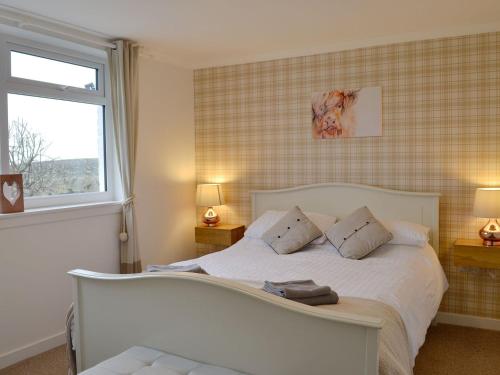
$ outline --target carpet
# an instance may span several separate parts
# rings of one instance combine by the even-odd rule
[[[420,349],[413,375],[500,375],[500,332],[440,324],[430,328],[424,346]],[[0,371],[0,375],[67,375],[65,348],[62,346],[26,360]]]

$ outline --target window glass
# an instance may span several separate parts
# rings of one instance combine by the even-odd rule
[[[103,106],[23,95],[8,94],[9,148],[9,163],[11,173],[23,173],[25,196],[43,196],[76,193],[101,192],[106,190],[105,162],[104,117]]]
[[[97,90],[97,69],[73,64],[13,51],[11,51],[11,76],[14,77],[68,86],[84,89],[92,91]]]

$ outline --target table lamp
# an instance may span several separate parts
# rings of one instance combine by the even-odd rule
[[[479,234],[483,240],[483,244],[486,246],[500,245],[500,225],[497,219],[500,218],[500,188],[496,187],[494,188],[478,188],[476,191],[473,211],[473,215],[479,217],[489,219],[487,224],[482,228],[480,229]]]
[[[224,198],[222,193],[220,184],[199,184],[197,187],[197,206],[208,207],[207,211],[203,214],[202,219],[203,223],[209,226],[216,226],[220,219],[218,215],[213,208],[215,206],[219,206],[224,204]]]

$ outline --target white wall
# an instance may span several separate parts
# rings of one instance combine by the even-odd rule
[[[72,300],[72,286],[70,277],[66,275],[67,271],[76,268],[83,268],[105,272],[118,272],[118,244],[116,235],[119,228],[119,216],[115,213],[102,216],[81,218],[74,220],[62,221],[0,229],[0,368],[7,366],[29,356],[48,349],[63,342],[64,321],[66,312]]]
[[[0,224],[0,368],[63,343],[65,313],[71,302],[71,281],[66,272],[74,268],[82,268],[104,272],[118,272],[118,245],[117,236],[121,217],[116,213],[102,216],[16,227],[6,229]],[[194,240],[195,210],[194,201],[195,185],[193,83],[191,70],[175,68],[164,63],[141,57],[140,80],[140,123],[136,180],[137,214],[141,252],[144,265],[154,263],[168,263],[195,255]]]
[[[195,161],[193,72],[189,69],[178,68],[143,56],[140,61],[140,106],[138,152],[136,183],[136,202],[139,233],[140,249],[144,267],[148,264],[163,264],[195,256],[194,236],[195,214]]]

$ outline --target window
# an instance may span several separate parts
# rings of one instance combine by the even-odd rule
[[[25,196],[41,196],[106,191],[104,160],[104,138],[103,107],[98,105],[13,94],[8,94],[9,152],[9,173],[23,173]]]
[[[112,146],[109,141],[112,137],[106,120],[108,112],[105,84],[105,59],[94,56],[83,56],[76,53],[51,49],[1,38],[0,66],[9,67],[0,71],[0,158],[2,173],[22,173],[26,207],[35,207],[112,200],[113,196],[110,181]]]
[[[10,58],[11,76],[26,79],[57,84],[90,90],[96,90],[97,86],[97,69],[59,61],[14,51],[10,51]],[[34,65],[38,68],[33,69]]]

